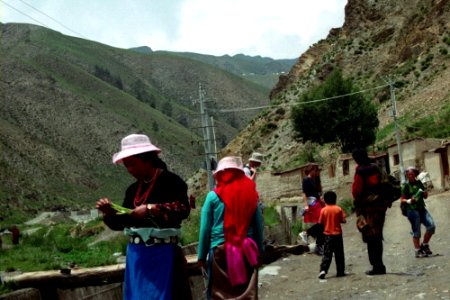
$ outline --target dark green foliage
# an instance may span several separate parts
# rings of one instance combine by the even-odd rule
[[[172,116],[173,108],[170,102],[165,102],[162,106],[161,111],[166,115],[170,117]]]
[[[159,126],[157,122],[155,121],[153,121],[152,126],[152,128],[154,132],[158,132],[159,130]]]
[[[433,54],[428,54],[426,58],[421,63],[421,70],[423,71],[427,69],[431,64],[432,60],[433,60],[434,56]]]
[[[337,205],[341,207],[345,212],[347,216],[349,216],[354,212],[355,208],[353,204],[353,200],[350,198],[346,198],[339,201],[338,201]]]
[[[310,141],[320,144],[339,142],[343,152],[349,152],[356,147],[365,147],[372,144],[375,140],[375,135],[379,122],[377,118],[377,110],[373,103],[366,99],[363,94],[348,95],[358,89],[354,87],[351,80],[344,78],[339,70],[334,70],[326,79],[323,84],[301,96],[298,103],[293,109],[291,116],[298,139],[299,138],[305,142]],[[323,99],[332,97],[337,97],[335,99],[313,102],[313,100]],[[346,95],[348,96],[338,97],[339,95]]]
[[[277,127],[278,126],[274,123],[269,122],[269,123],[264,124],[264,125],[261,129],[261,134],[265,135],[270,133],[274,131]]]
[[[450,36],[447,36],[443,38],[443,42],[448,45],[450,45]]]
[[[123,84],[121,79],[120,76],[115,77],[105,68],[103,68],[97,65],[95,65],[94,71],[94,75],[104,81],[122,90],[123,88]]]
[[[148,89],[144,83],[140,80],[139,79],[132,83],[131,88],[131,94],[135,96],[137,99],[145,103],[150,104],[151,107],[155,108],[155,100],[153,96],[147,91]]]
[[[280,217],[275,207],[271,206],[266,206],[264,209],[263,214],[264,220],[264,224],[269,227],[273,227],[279,224],[280,222]]]

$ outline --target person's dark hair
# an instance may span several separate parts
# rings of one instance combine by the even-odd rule
[[[319,169],[319,166],[318,165],[313,163],[309,163],[305,168],[305,174],[308,175],[309,175],[310,172],[314,170]]]
[[[335,192],[331,191],[326,191],[324,195],[324,200],[326,204],[336,204],[337,198],[337,196]]]
[[[354,150],[353,149],[352,156],[354,160],[355,160],[358,165],[368,165],[371,163],[371,159],[369,158],[366,150],[362,148],[358,148]]]
[[[165,162],[159,157],[157,152],[153,151],[149,151],[151,152],[146,152],[135,155],[135,156],[143,161],[147,161],[151,163],[153,167],[162,169],[167,170],[167,166]]]

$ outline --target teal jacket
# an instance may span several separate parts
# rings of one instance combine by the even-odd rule
[[[215,192],[211,191],[208,194],[202,208],[201,215],[198,250],[198,260],[205,260],[210,249],[214,248],[224,243],[223,223],[224,221],[224,211],[225,205],[217,195]],[[256,243],[262,255],[263,250],[263,219],[260,207],[258,206],[249,227],[248,234]]]

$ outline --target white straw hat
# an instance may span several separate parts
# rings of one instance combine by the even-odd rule
[[[113,163],[117,164],[122,162],[123,159],[134,155],[142,153],[155,151],[160,154],[161,150],[151,143],[149,137],[145,135],[141,134],[132,134],[123,138],[121,142],[121,151],[113,155]]]
[[[256,152],[252,153],[252,154],[249,160],[249,161],[253,161],[255,162],[262,163],[263,158],[263,154]]]
[[[214,171],[214,175],[215,175],[219,172],[223,171],[227,169],[236,169],[241,171],[244,172],[243,167],[243,165],[241,157],[235,156],[228,156],[223,158],[218,162],[218,164],[216,170]]]

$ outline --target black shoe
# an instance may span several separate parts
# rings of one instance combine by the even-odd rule
[[[343,277],[347,275],[346,273],[338,273],[337,272],[336,277]]]
[[[326,272],[324,271],[320,271],[318,278],[320,279],[324,279],[326,275]]]
[[[378,269],[372,269],[374,270],[369,270],[364,273],[367,275],[371,275],[369,276],[378,275],[382,275],[386,274],[386,270],[385,269],[381,269],[377,270]]]
[[[433,254],[429,247],[429,245],[427,245],[421,244],[420,247],[420,249],[425,256],[428,256]]]

